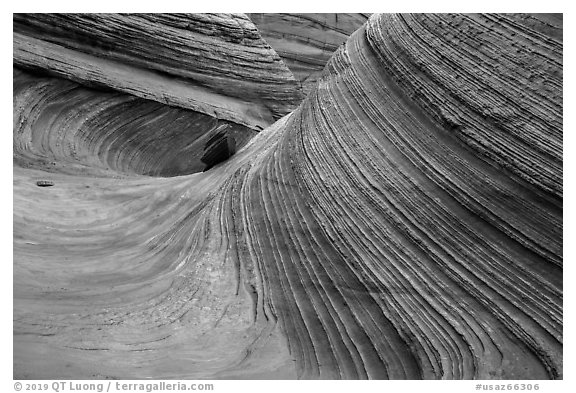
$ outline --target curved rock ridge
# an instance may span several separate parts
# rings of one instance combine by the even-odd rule
[[[207,167],[201,160],[205,143],[214,133],[224,132],[241,147],[257,133],[252,129],[196,112],[172,107],[123,93],[98,91],[62,79],[36,76],[14,69],[14,127],[13,140],[15,165],[48,171],[82,175],[105,176],[120,176],[134,174],[153,176],[177,176],[201,171]]]
[[[301,84],[304,91],[307,95],[314,86],[324,67],[339,45],[345,42],[350,35],[364,24],[370,14],[323,13],[319,14],[284,14],[262,13],[250,13],[249,16],[265,39],[277,52]]]
[[[374,15],[332,56],[316,86],[297,109],[254,137],[231,158],[206,172],[171,178],[84,178],[15,166],[14,170],[14,378],[211,378],[536,379],[562,378],[562,127],[562,70],[561,17],[530,15]],[[37,187],[39,179],[53,183],[51,187]]]
[[[461,140],[478,154],[520,177],[540,189],[558,197],[562,196],[562,41],[555,38],[557,34],[549,36],[545,32],[561,30],[562,15],[555,21],[542,21],[531,30],[530,23],[539,19],[525,15],[446,15],[391,16],[370,27],[368,36],[379,56],[418,104],[426,108]],[[438,26],[442,26],[443,35],[438,33]]]
[[[547,29],[527,29],[527,20],[539,20],[525,15],[409,15],[384,17],[368,27],[367,36],[378,56],[409,96],[447,129],[454,138],[476,156],[508,176],[517,186],[507,192],[500,186],[486,187],[475,182],[474,187],[484,189],[483,195],[473,195],[473,211],[485,219],[496,222],[498,227],[526,247],[557,265],[561,265],[562,241],[562,42],[542,33],[553,27],[541,22]],[[450,169],[451,177],[459,176],[455,165]],[[556,22],[556,30],[561,29],[562,22],[561,15]]]
[[[256,129],[263,129],[276,119],[294,109],[303,97],[296,80],[273,49],[263,40],[254,24],[244,14],[14,14],[14,64],[20,67],[43,70],[84,84],[108,87],[154,101],[193,110]]]
[[[561,43],[540,31],[526,28],[523,16],[385,15],[371,18],[329,62],[318,85],[294,115],[288,135],[295,135],[281,151],[286,152],[285,166],[277,171],[285,178],[292,167],[298,192],[287,186],[285,192],[301,195],[321,231],[309,230],[311,239],[323,233],[336,256],[316,247],[318,260],[300,258],[306,270],[315,267],[331,277],[316,290],[335,301],[342,295],[366,338],[338,352],[334,344],[328,353],[305,351],[305,347],[326,348],[309,333],[312,344],[301,346],[310,364],[337,363],[343,376],[343,357],[354,372],[358,372],[358,359],[354,360],[355,348],[368,341],[375,357],[364,360],[362,368],[371,377],[404,378],[557,378],[562,376],[562,214]],[[355,324],[347,322],[345,332],[337,327],[342,311],[319,321],[319,311],[308,314],[325,328],[325,342],[340,343]],[[371,307],[385,322],[373,327],[357,315]],[[349,302],[353,297],[348,290],[365,296],[356,306]],[[510,62],[512,49],[519,49],[527,55]],[[543,75],[542,80],[530,78],[530,69]],[[316,299],[304,311],[326,303]],[[297,195],[288,194],[277,200],[297,200]],[[481,133],[483,145],[479,146],[473,137]],[[310,250],[295,240],[294,249]],[[508,91],[510,81],[515,81],[513,97]],[[488,66],[491,79],[481,72]],[[512,118],[517,129],[510,135]],[[335,274],[337,268],[348,273]],[[529,65],[538,64],[539,72]],[[286,209],[298,209],[291,203]]]

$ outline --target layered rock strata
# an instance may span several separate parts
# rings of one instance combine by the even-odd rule
[[[214,135],[223,132],[241,147],[256,134],[255,130],[197,112],[172,107],[126,94],[110,91],[100,91],[57,78],[35,76],[14,68],[14,128],[13,139],[15,165],[47,171],[90,176],[109,176],[118,177],[137,174],[151,176],[176,176],[202,171],[208,166],[201,160],[206,142]]]
[[[296,81],[274,50],[262,39],[257,29],[247,16],[240,14],[14,14],[14,37],[13,44],[14,62],[17,66],[35,70],[43,70],[87,85],[104,86],[150,100],[195,111],[260,130],[295,108],[303,96]]]
[[[282,58],[284,62],[294,74],[306,94],[313,88],[324,67],[339,45],[343,44],[351,34],[365,23],[369,14],[324,13],[316,14],[275,14],[253,13],[248,15],[258,28],[263,37],[276,51]]]
[[[288,237],[276,237],[270,248],[289,248],[292,253],[274,258],[297,270],[286,279],[319,285],[302,285],[307,294],[294,300],[295,315],[283,318],[290,337],[299,337],[303,367],[300,371],[326,377],[427,378],[556,378],[562,376],[562,158],[561,43],[537,29],[526,29],[525,16],[461,15],[388,15],[371,18],[330,61],[317,87],[292,117],[286,139],[279,147],[284,159],[276,157],[263,177],[288,179],[272,192],[271,200],[296,202],[275,204],[276,218],[294,215],[271,229]],[[310,215],[303,228],[295,228],[306,214]]]
[[[373,15],[332,57],[315,87],[299,108],[256,136],[228,160],[206,172],[172,178],[86,178],[22,168],[14,168],[14,378],[216,378],[533,379],[562,378],[562,17],[545,15],[442,15]],[[40,179],[53,181],[54,187],[40,188],[34,183]]]

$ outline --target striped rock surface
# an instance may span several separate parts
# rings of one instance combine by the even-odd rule
[[[373,15],[331,58],[314,88],[298,108],[250,140],[234,157],[206,172],[171,178],[151,178],[135,174],[121,178],[83,177],[62,172],[52,173],[14,165],[14,378],[223,378],[536,379],[562,378],[562,17],[546,15],[442,15]],[[37,187],[39,179],[53,182],[52,187]]]
[[[14,28],[13,51],[15,65],[35,70],[44,70],[62,77],[93,86],[103,86],[166,104],[196,111],[256,129],[262,129],[295,108],[302,99],[302,94],[296,80],[277,54],[261,37],[257,29],[247,16],[242,14],[14,14]]]
[[[258,132],[254,130],[225,120],[220,120],[202,113],[169,106],[127,94],[111,91],[104,92],[82,86],[74,82],[52,77],[39,77],[14,68],[14,124],[13,141],[14,163],[20,167],[40,169],[49,172],[58,172],[88,176],[104,176],[121,177],[127,174],[138,174],[152,176],[176,176],[202,171],[207,166],[201,160],[206,142],[221,128],[241,147]]]
[[[291,14],[253,13],[248,15],[255,24],[265,40],[273,47],[296,77],[306,94],[313,88],[324,67],[338,46],[344,43],[351,34],[365,23],[369,14],[324,13],[316,14]]]

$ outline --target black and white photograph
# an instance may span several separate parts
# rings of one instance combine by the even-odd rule
[[[6,235],[12,261],[6,285],[12,281],[11,346],[8,389],[46,391],[218,391],[218,381],[359,380],[469,380],[461,391],[509,390],[558,392],[564,390],[563,223],[563,12],[388,12],[384,4],[359,7],[370,13],[197,13],[193,4],[182,4],[180,12],[12,12],[12,78],[13,128],[12,151],[12,233]]]

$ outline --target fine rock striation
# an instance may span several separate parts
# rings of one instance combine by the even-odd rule
[[[253,13],[248,15],[258,28],[263,37],[276,51],[301,84],[306,95],[313,88],[324,67],[339,45],[343,44],[351,34],[365,23],[369,14],[324,13],[316,14],[287,14]]]
[[[262,129],[295,108],[303,97],[297,82],[276,53],[261,37],[257,29],[247,16],[242,14],[14,14],[14,37],[13,44],[14,64],[28,69],[44,71],[91,86],[104,86],[150,100],[195,111],[257,129]]]
[[[14,163],[18,166],[79,175],[120,177],[130,173],[151,176],[177,176],[201,171],[207,168],[201,159],[206,141],[214,135],[223,132],[240,147],[258,132],[250,128],[193,111],[172,107],[126,94],[110,91],[100,91],[58,78],[35,76],[14,68]]]
[[[14,378],[209,378],[536,379],[562,378],[562,17],[550,15],[374,15],[336,51],[302,105],[247,142],[233,157],[205,172],[169,178],[126,175],[122,178],[83,177],[64,171],[52,172],[14,165]],[[15,85],[15,97],[34,91]],[[53,187],[37,187],[38,180],[52,181]],[[17,74],[15,80],[26,85],[26,76]]]

